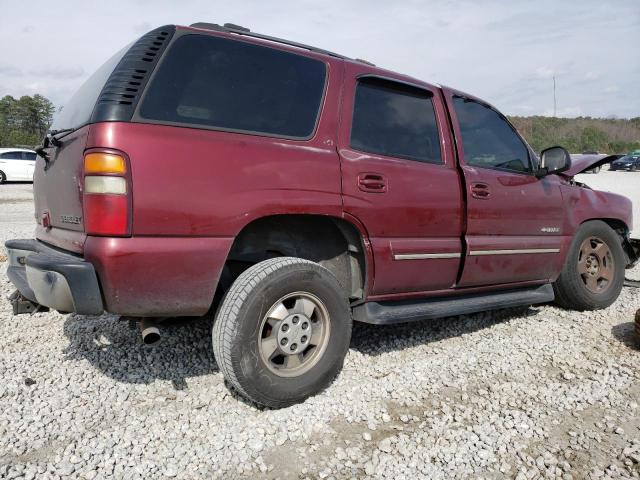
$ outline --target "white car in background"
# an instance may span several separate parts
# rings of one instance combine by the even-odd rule
[[[6,181],[33,181],[33,178],[37,153],[32,150],[17,148],[0,148],[0,185]]]

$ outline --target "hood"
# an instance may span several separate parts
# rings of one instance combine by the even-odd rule
[[[593,154],[571,154],[571,167],[566,171],[561,174],[568,177],[572,177],[587,170],[609,163],[621,157],[623,155]]]

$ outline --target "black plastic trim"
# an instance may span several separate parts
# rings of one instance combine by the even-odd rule
[[[99,96],[91,116],[89,123],[108,121],[130,121],[138,103],[153,71],[161,58],[175,32],[176,26],[168,25],[153,30],[143,36],[133,44],[115,68],[105,84]]]
[[[25,266],[20,267],[14,266],[9,268],[7,272],[10,280],[27,299],[35,301],[36,297],[28,283],[26,275],[26,266],[32,267],[42,272],[56,272],[62,275],[68,283],[71,292],[75,313],[87,315],[97,315],[103,313],[103,304],[97,276],[93,265],[80,257],[54,249],[36,240],[10,240],[5,243],[6,249],[24,250],[34,252],[25,258]]]
[[[451,297],[434,299],[425,299],[389,302],[368,302],[353,309],[353,319],[362,322],[380,325],[385,325],[467,314],[488,310],[550,302],[554,300],[554,293],[551,284],[546,284],[541,286],[530,288]]]

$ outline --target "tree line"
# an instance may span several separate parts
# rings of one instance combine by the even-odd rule
[[[40,144],[52,121],[55,108],[52,102],[42,95],[36,94],[32,96],[25,95],[17,99],[8,95],[0,99],[0,147],[31,147]]]
[[[535,116],[529,117],[520,117],[514,116],[509,119],[533,148],[538,152],[547,147],[558,145],[563,146],[573,153],[588,151],[597,151],[605,153],[623,153],[640,149],[640,117],[628,119],[608,119],[584,117],[572,118],[562,118]],[[40,144],[51,124],[55,108],[53,103],[43,95],[36,94],[32,96],[23,96],[18,99],[8,95],[0,99],[0,147],[33,147]]]
[[[533,116],[531,117],[509,117],[510,121],[525,138],[535,151],[539,152],[545,148],[558,145],[563,146],[572,153],[581,153],[587,151],[597,151],[602,153],[621,154],[640,149],[640,116],[629,119],[609,119],[585,117],[571,118],[564,118]]]

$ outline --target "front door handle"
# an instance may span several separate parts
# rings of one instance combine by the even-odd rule
[[[358,188],[362,191],[373,193],[382,193],[386,192],[387,187],[385,178],[382,175],[374,173],[363,173],[358,175]]]
[[[479,199],[486,199],[490,198],[491,194],[488,184],[480,182],[476,182],[471,184],[471,193],[472,197]]]

